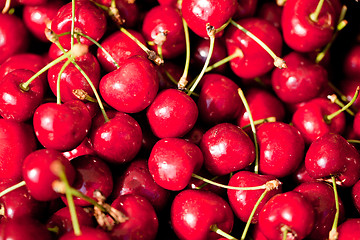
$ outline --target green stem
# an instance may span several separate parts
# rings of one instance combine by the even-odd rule
[[[332,83],[329,81],[328,80],[328,84],[331,89],[338,95],[339,95],[342,101],[344,102],[348,102],[348,100],[346,96]]]
[[[360,140],[354,139],[349,139],[347,140],[349,143],[360,144]]]
[[[268,122],[275,122],[276,120],[276,118],[274,117],[270,117],[266,118],[253,121],[254,125],[257,125]],[[251,123],[248,124],[242,127],[243,130],[249,127],[251,127]]]
[[[212,231],[227,239],[233,240],[237,240],[237,239],[229,234],[218,228],[216,224],[214,224],[210,226],[211,231]]]
[[[288,229],[289,228],[285,227],[282,232],[282,240],[287,240]]]
[[[178,88],[181,89],[185,88],[187,83],[188,83],[187,78],[189,69],[190,61],[190,42],[188,26],[184,18],[182,18],[183,25],[185,37],[186,47],[186,59],[183,73],[178,83]]]
[[[195,188],[195,189],[199,189],[198,190],[203,188],[204,187],[210,183],[204,182],[203,184]],[[220,176],[216,176],[212,178],[211,181],[217,180],[216,179]]]
[[[21,187],[26,185],[25,181],[22,181],[0,192],[0,198],[8,193]]]
[[[340,101],[334,93],[333,95],[329,95],[328,98],[329,100],[330,98],[331,102],[335,103],[336,104],[340,107],[342,108],[346,105]],[[345,109],[345,111],[349,113],[351,116],[355,116],[355,113],[349,108]]]
[[[77,190],[71,187],[70,188],[69,190],[73,196],[80,198],[85,201],[86,201],[94,206],[98,207],[102,212],[107,212],[105,208],[96,201],[93,199],[84,194]]]
[[[267,194],[269,192],[266,188],[259,198],[254,206],[250,215],[248,219],[245,227],[242,234],[241,239],[241,240],[245,240],[247,233],[252,221],[253,217],[254,216],[257,209],[261,202]]]
[[[63,65],[59,72],[57,82],[57,104],[61,104],[61,93],[60,89],[61,77],[62,74],[66,68],[71,62],[71,56]]]
[[[251,113],[250,108],[247,101],[245,96],[241,88],[238,88],[238,93],[242,101],[249,116],[249,120],[250,122],[254,140],[255,150],[255,162],[254,171],[257,175],[259,171],[259,153],[257,139],[255,126],[253,118]]]
[[[339,202],[337,189],[336,182],[336,177],[333,175],[331,176],[333,188],[334,194],[335,204],[336,210],[332,227],[331,231],[329,233],[329,239],[332,240],[333,238],[333,236],[337,236],[337,229],[339,217]]]
[[[235,58],[240,57],[243,55],[241,50],[239,48],[238,51],[236,51],[232,54],[222,59],[210,66],[206,68],[205,72],[209,72],[215,68],[216,68],[228,62],[229,62]]]
[[[318,20],[319,15],[321,11],[324,1],[325,0],[319,0],[318,4],[314,12],[310,14],[309,18],[310,16],[310,18],[313,22],[317,22]]]
[[[162,46],[163,45],[157,45],[157,52],[160,58],[163,59]]]

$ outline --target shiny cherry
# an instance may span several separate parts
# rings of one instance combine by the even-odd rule
[[[355,240],[360,238],[360,219],[358,218],[350,218],[338,226],[338,240]]]
[[[353,186],[351,192],[352,200],[353,202],[355,207],[360,214],[360,180],[358,180]]]

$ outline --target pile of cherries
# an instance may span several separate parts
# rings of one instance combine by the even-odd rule
[[[338,240],[360,239],[360,101],[358,97],[360,81],[360,4],[354,0],[179,0],[0,0],[0,162],[0,240],[85,239],[148,239],[251,239],[258,240],[323,239]]]

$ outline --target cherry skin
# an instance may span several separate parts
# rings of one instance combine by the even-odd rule
[[[35,151],[37,147],[37,143],[36,138],[31,125],[24,123],[19,123],[12,120],[0,119],[0,177],[1,181],[11,179],[20,180],[22,176],[22,165],[24,160],[31,152]]]
[[[355,240],[360,238],[360,230],[359,232],[360,226],[360,219],[358,218],[352,218],[348,219],[344,222],[338,226],[338,240]]]
[[[138,55],[145,57],[148,55],[131,39],[124,33],[120,31],[116,31],[105,37],[102,41],[101,45],[112,57],[117,63],[121,65],[124,62],[129,58],[133,56]],[[106,72],[110,72],[116,69],[116,65],[114,64],[112,59],[107,56],[99,47],[97,53],[97,57],[102,67]],[[142,43],[146,45],[146,42],[143,36],[138,32],[132,29],[128,29],[129,33],[133,35],[136,38]]]
[[[278,97],[283,101],[287,103],[298,103],[311,100],[312,99],[319,96],[322,91],[325,87],[328,81],[327,76],[327,71],[323,67],[318,64],[315,64],[306,58],[302,55],[296,52],[292,52],[287,55],[284,58],[288,67],[285,69],[274,69],[271,79],[272,79],[272,87]]]
[[[38,78],[34,79],[25,92],[20,85],[25,82],[35,74],[32,70],[18,69],[9,73],[4,77],[0,83],[0,114],[3,118],[8,119],[14,120],[19,122],[23,122],[28,120],[32,117],[34,113],[36,108],[40,105],[43,100],[44,92],[43,82]]]
[[[64,102],[74,100],[78,100],[78,98],[73,94],[73,90],[81,89],[91,96],[93,97],[95,96],[92,89],[85,78],[77,68],[73,64],[69,64],[61,74],[60,83],[60,90],[61,100]],[[96,89],[98,88],[100,80],[100,65],[98,61],[93,54],[92,55],[90,52],[80,57],[76,57],[76,62],[89,78]],[[48,78],[48,82],[51,89],[54,95],[57,96],[57,83],[59,74],[62,67],[65,62],[66,61],[62,61],[49,69],[47,74]]]
[[[203,38],[208,38],[207,27],[206,25],[209,24],[217,29],[223,26],[234,14],[236,9],[237,1],[235,0],[222,0],[218,1],[208,0],[204,1],[194,0],[183,0],[181,8],[182,14],[190,29],[194,32],[199,36]]]
[[[142,139],[142,132],[141,128],[136,120],[128,114],[114,111],[112,113],[108,112],[109,121],[105,122],[103,116],[100,114],[95,117],[92,129],[90,134],[90,138],[95,152],[100,158],[110,163],[120,164],[129,162],[135,158],[141,147]]]
[[[360,44],[356,44],[358,45],[353,46],[346,55],[344,60],[344,64],[343,66],[345,74],[349,77],[356,77],[360,75]]]
[[[299,131],[294,127],[288,124],[280,122],[268,122],[260,125],[256,131],[259,148],[259,169],[261,173],[272,175],[279,178],[292,174],[299,166],[303,160],[305,147],[304,141]]]
[[[81,235],[74,235],[76,234],[72,231],[65,234],[58,239],[60,240],[74,240],[72,239],[81,240],[111,240],[111,238],[109,234],[101,229],[90,227],[83,226],[79,229],[81,230]]]
[[[230,79],[220,74],[211,73],[203,76],[202,81],[204,82],[201,88],[200,94],[197,103],[199,111],[199,114],[201,121],[211,126],[223,122],[230,122],[236,119],[243,107],[242,101],[238,94],[238,85]]]
[[[106,16],[104,11],[97,7],[92,3],[87,1],[77,0],[75,3],[75,30],[90,37],[96,41],[99,41],[104,34],[107,26]],[[52,19],[51,24],[51,29],[55,34],[59,34],[71,31],[72,13],[72,3],[67,3],[60,8],[56,16]],[[59,41],[62,46],[66,49],[71,49],[71,38],[70,34],[68,34],[63,36],[59,37]],[[80,43],[88,45],[92,45],[93,43],[85,37],[79,36]],[[78,42],[77,38],[75,38],[75,42]]]
[[[360,86],[360,75],[356,75],[358,76],[347,77],[341,80],[338,87],[342,94],[345,96],[348,101],[351,101],[354,96],[355,92],[357,87]],[[352,103],[352,108],[356,109],[356,110],[360,109],[360,98],[357,98],[353,104]]]
[[[161,43],[162,50],[162,54],[165,59],[169,59],[177,57],[185,52],[185,35],[181,17],[180,12],[176,9],[172,7],[161,5],[152,8],[151,10],[147,11],[144,17],[142,27],[142,33],[147,41],[156,41],[162,34],[166,34],[166,39],[164,43]],[[157,47],[157,44],[151,47],[156,51]]]
[[[156,136],[160,138],[171,137],[182,137],[192,129],[196,122],[198,117],[198,109],[196,104],[194,100],[183,92],[179,90],[175,89],[166,89],[158,93],[151,105],[147,108],[147,117],[151,128],[153,132]]]
[[[212,192],[199,190],[192,190],[188,189],[180,192],[175,198],[172,203],[171,210],[171,224],[177,236],[181,239],[190,239],[194,240],[207,239],[217,239],[220,237],[217,233],[210,231],[210,226],[215,225],[224,232],[230,233],[232,229],[234,221],[234,217],[231,209],[228,203],[224,199]]]
[[[260,18],[264,19],[270,22],[277,28],[281,31],[281,23],[282,7],[276,4],[276,2],[263,2],[259,7],[259,9],[256,16]]]
[[[74,159],[70,162],[76,171],[76,175],[72,187],[87,196],[93,198],[95,190],[100,191],[106,199],[111,193],[113,189],[113,178],[112,173],[109,166],[103,160],[96,156],[90,155],[85,155]],[[78,197],[74,197],[74,203],[78,206],[90,206],[92,204]],[[66,197],[62,196],[63,202],[67,203]]]
[[[159,225],[158,218],[154,209],[150,202],[144,197],[139,195],[133,194],[128,194],[117,197],[112,203],[111,206],[114,208],[119,210],[129,218],[124,223],[118,224],[114,227],[110,233],[112,239],[132,239],[137,240],[144,239],[148,239],[150,240],[155,239],[157,234]]]
[[[114,180],[114,189],[112,194],[112,198],[116,198],[122,195],[129,194],[133,194],[140,195],[147,198],[153,206],[156,211],[160,211],[164,208],[168,201],[170,196],[170,192],[157,184],[152,177],[149,171],[148,164],[147,160],[143,159],[134,159],[126,169],[120,176],[116,176]]]
[[[314,178],[321,178],[325,180],[330,178],[331,176],[335,176],[338,184],[345,187],[353,186],[360,178],[360,156],[354,146],[347,142],[345,138],[338,134],[332,133],[327,133],[314,141],[309,147],[305,156],[305,166],[310,176]]]
[[[283,239],[283,233],[285,227],[288,231],[288,235],[287,239],[304,239],[308,235],[309,235],[313,228],[315,215],[314,210],[310,202],[301,194],[294,191],[283,193],[281,193],[274,196],[266,203],[259,214],[259,228],[266,238],[270,240],[274,240]]]
[[[87,135],[82,142],[75,148],[68,151],[62,152],[62,153],[69,161],[77,157],[79,157],[85,155],[95,155],[95,150],[94,152],[93,147],[90,139]]]
[[[89,131],[91,126],[91,117],[84,103],[78,100],[70,101],[63,104],[51,103],[51,102],[40,105],[35,111],[33,119],[33,125],[37,138],[44,147],[54,149],[61,151],[65,151],[70,150],[78,146],[82,142]]]
[[[264,75],[274,67],[274,59],[257,43],[236,27],[232,25],[226,30],[225,41],[228,55],[234,54],[237,51],[241,50],[242,54],[238,57],[235,58],[230,61],[230,67],[235,74],[241,78],[250,79]],[[278,56],[281,54],[282,46],[282,38],[279,30],[266,20],[253,17],[255,18],[247,18],[239,20],[236,22],[259,38],[262,41]]]
[[[5,60],[13,55],[24,52],[27,50],[29,43],[28,32],[23,22],[20,18],[15,15],[5,14],[0,14],[0,34],[2,38],[0,45],[0,64],[2,64]],[[13,30],[16,29],[16,31]]]
[[[303,105],[297,109],[294,113],[292,117],[292,121],[293,125],[300,131],[304,139],[306,144],[309,144],[315,140],[319,137],[329,132],[342,134],[345,129],[345,116],[344,112],[342,112],[328,122],[325,119],[326,116],[331,114],[339,110],[339,106],[335,104],[324,98],[314,98]]]
[[[224,175],[243,169],[251,164],[255,159],[255,149],[254,144],[248,135],[239,127],[230,123],[219,123],[205,132],[201,140],[200,147],[204,155],[204,166],[212,175]],[[234,159],[238,159],[235,162]]]
[[[51,170],[53,162],[59,163],[63,166],[65,174],[67,178],[70,185],[72,184],[75,178],[75,169],[65,157],[59,151],[47,149],[39,149],[29,154],[24,160],[22,168],[22,175],[28,189],[30,193],[36,200],[43,201],[47,201],[55,199],[61,195],[55,192],[52,185],[54,181],[60,178]]]
[[[175,191],[184,189],[188,184],[193,174],[199,171],[203,163],[203,154],[198,146],[181,138],[162,138],[154,146],[150,154],[148,161],[149,172],[157,184],[166,189]]]
[[[354,117],[353,122],[353,126],[352,130],[356,137],[360,137],[360,113],[358,112],[357,112]]]
[[[355,207],[360,214],[360,180],[358,180],[353,186],[351,192],[352,200],[353,202]]]
[[[291,0],[286,2],[282,12],[282,30],[285,43],[294,50],[300,52],[310,52],[322,47],[330,41],[338,20],[338,16],[337,9],[334,8],[335,4],[333,4],[334,1],[324,1],[322,8],[317,20],[313,21],[310,16],[315,10],[317,6],[318,1],[303,1],[299,2],[295,0]]]
[[[150,105],[156,96],[159,88],[159,80],[158,73],[150,60],[140,56],[133,56],[122,63],[118,69],[111,72],[102,77],[99,85],[100,93],[104,100],[104,101],[117,110],[121,112],[132,113],[140,112]]]
[[[237,20],[243,18],[248,18],[254,16],[255,13],[257,9],[258,4],[258,0],[237,0],[237,4],[235,14],[234,13],[233,19]]]
[[[265,189],[253,190],[234,190],[228,189],[227,194],[229,201],[230,205],[234,212],[237,217],[244,222],[247,222],[252,211],[255,205],[259,198],[263,193]],[[240,187],[247,187],[260,186],[271,180],[275,180],[275,177],[268,175],[262,175],[256,174],[252,172],[246,171],[239,171],[232,176],[228,184],[229,186]],[[268,192],[264,198],[260,203],[251,221],[253,224],[258,222],[259,213],[261,209],[270,198],[276,194],[281,193],[281,188],[277,188]]]

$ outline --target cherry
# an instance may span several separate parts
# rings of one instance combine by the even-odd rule
[[[255,149],[254,144],[248,135],[239,127],[230,123],[219,123],[205,132],[201,140],[200,147],[204,155],[204,166],[212,175],[224,175],[243,169],[251,164],[255,158]],[[234,159],[238,159],[235,162]]]
[[[74,240],[72,239],[81,240],[110,240],[112,239],[109,234],[101,229],[99,229],[91,227],[82,226],[81,229],[81,235],[77,235],[73,232],[69,232],[65,234],[58,239],[63,240]]]
[[[266,122],[257,127],[256,133],[259,146],[259,169],[261,173],[272,175],[279,178],[289,175],[295,171],[303,160],[305,147],[304,141],[299,131],[291,125],[281,122]]]
[[[63,155],[69,160],[71,160],[77,157],[85,155],[94,155],[95,153],[93,149],[92,144],[90,138],[86,136],[82,142],[75,148],[71,150],[63,152]]]
[[[271,117],[275,117],[276,121],[283,121],[285,117],[285,113],[286,113],[284,104],[271,92],[265,89],[254,87],[246,89],[245,96],[247,101],[251,112],[252,117],[254,121],[264,119]],[[249,115],[245,108],[243,108],[239,115],[237,119],[237,124],[241,127],[243,127],[250,124]]]
[[[113,178],[112,173],[109,167],[103,160],[96,156],[88,155],[84,155],[71,160],[71,164],[74,168],[76,172],[75,180],[72,185],[72,187],[92,199],[94,195],[94,191],[100,191],[106,199],[111,193],[113,189]],[[92,205],[87,201],[80,199],[82,198],[74,197],[74,203],[79,206],[87,206]],[[62,195],[62,199],[66,202],[66,197]]]
[[[346,221],[339,225],[338,230],[338,240],[354,240],[359,239],[360,235],[360,230],[359,232],[360,226],[360,219],[358,218],[349,218],[351,219],[347,219]]]
[[[256,15],[258,17],[266,20],[271,23],[277,28],[281,31],[281,20],[282,10],[283,8],[275,3],[276,2],[265,2],[260,5]]]
[[[99,41],[104,34],[106,29],[107,24],[105,15],[104,11],[97,7],[91,2],[87,1],[77,0],[75,3],[75,18],[74,27],[76,31],[86,35],[90,37],[96,41]],[[67,3],[60,8],[56,16],[52,19],[51,24],[51,29],[55,34],[59,34],[67,32],[71,32],[72,18],[72,3]],[[71,37],[70,34],[59,37],[59,41],[62,46],[66,49],[70,49],[72,45],[71,42]],[[78,36],[78,42],[83,44],[90,45],[94,44],[91,41],[84,37]]]
[[[207,25],[208,24],[216,29],[221,28],[234,14],[236,9],[237,1],[235,0],[222,0],[218,1],[208,0],[204,1],[194,0],[186,0],[182,1],[181,10],[183,17],[187,23],[190,29],[194,32],[199,36],[204,38],[208,38]]]
[[[19,4],[27,6],[25,5],[33,5],[44,4],[48,1],[46,0],[16,0]]]
[[[237,20],[239,19],[253,17],[257,9],[258,5],[258,0],[237,0],[237,4],[235,14],[234,13],[233,19]]]
[[[2,64],[5,60],[13,55],[24,52],[27,50],[29,43],[28,32],[23,22],[20,18],[15,15],[5,14],[0,14],[0,34],[2,37],[0,44],[0,64]],[[13,30],[16,29],[16,31]]]
[[[174,89],[165,89],[157,95],[152,103],[147,110],[147,117],[151,128],[153,132],[156,136],[160,138],[171,137],[182,137],[192,129],[196,122],[198,117],[198,109],[196,104],[193,99],[180,90]]]
[[[311,100],[312,99],[319,96],[320,92],[322,92],[326,85],[328,80],[327,77],[327,71],[323,67],[318,64],[315,64],[306,58],[302,55],[296,52],[291,52],[283,58],[285,62],[286,60],[287,68],[285,69],[274,69],[271,79],[272,79],[272,86],[274,91],[279,98],[283,101],[289,103],[298,103]]]
[[[63,4],[63,0],[57,0],[55,1],[43,1],[43,3],[39,3],[34,5],[26,5],[23,7],[22,18],[24,23],[29,31],[38,39],[44,42],[49,42],[45,34],[45,29],[51,21],[57,14],[59,10]]]
[[[340,109],[338,105],[335,104],[324,98],[314,98],[306,103],[295,111],[292,117],[292,122],[295,127],[300,131],[304,139],[306,144],[309,144],[319,137],[329,132],[342,134],[345,129],[345,114],[342,112],[330,120],[326,117],[333,113],[334,113]]]
[[[159,88],[159,78],[156,69],[151,61],[141,56],[134,56],[122,63],[118,69],[111,72],[102,77],[99,85],[100,93],[105,102],[117,110],[122,112],[131,113],[140,112],[150,105],[156,96]]]
[[[344,101],[351,101],[354,96],[356,89],[360,84],[360,78],[359,76],[356,76],[352,77],[347,77],[341,80],[338,87],[339,87],[340,92],[345,96],[345,99],[341,99]],[[352,108],[356,109],[356,110],[360,109],[360,98],[357,98],[353,104],[352,103]]]
[[[188,184],[193,174],[199,171],[203,163],[203,154],[198,146],[181,138],[162,138],[154,146],[150,154],[148,161],[148,165],[150,173],[157,184],[166,189],[175,191],[184,189]]]
[[[22,175],[28,189],[33,198],[40,201],[47,201],[58,198],[60,195],[56,192],[54,190],[52,185],[54,181],[59,180],[57,173],[54,173],[52,168],[54,163],[59,163],[63,166],[63,170],[68,180],[69,184],[72,184],[75,178],[75,170],[68,160],[58,151],[49,149],[48,149],[39,149],[29,154],[24,160],[22,167]]]
[[[295,172],[291,176],[295,183],[296,184],[298,185],[302,183],[312,182],[317,181],[321,181],[316,179],[315,179],[310,176],[305,166],[305,162],[303,161]]]
[[[165,59],[169,59],[177,57],[182,54],[185,50],[185,35],[181,16],[179,11],[172,7],[161,5],[159,5],[154,7],[146,13],[143,20],[142,29],[142,33],[147,41],[151,41],[155,44],[152,47],[155,51],[160,45],[162,54]]]
[[[171,210],[171,224],[177,236],[181,239],[217,239],[221,236],[211,230],[212,227],[216,227],[227,233],[231,232],[234,221],[233,213],[228,203],[222,198],[214,193],[207,191],[187,189],[189,190],[184,190],[177,194],[172,203]]]
[[[117,64],[122,64],[126,60],[132,56],[137,55],[144,56],[142,57],[147,57],[147,54],[131,39],[124,33],[120,31],[116,31],[105,37],[102,41],[101,46],[111,55],[112,59],[107,55],[98,47],[97,53],[97,57],[103,69],[107,72],[111,72],[117,68],[113,61],[113,58]],[[138,39],[141,43],[146,44],[143,36],[138,32],[129,28],[128,32]]]
[[[315,215],[314,210],[310,202],[300,193],[293,191],[281,193],[274,196],[266,203],[259,214],[259,228],[266,238],[270,240],[280,239],[303,239],[311,233],[313,227]],[[284,235],[288,236],[285,238]]]
[[[110,239],[135,239],[133,240],[147,239],[151,240],[155,238],[157,234],[159,225],[158,218],[154,209],[150,202],[144,197],[139,195],[133,194],[127,194],[118,197],[112,202],[111,206],[119,210],[125,214],[128,219],[124,223],[118,224],[111,230],[110,234],[112,238]]]
[[[237,91],[238,85],[230,79],[220,74],[211,73],[207,74],[202,78],[203,84],[197,103],[198,106],[200,119],[205,123],[210,125],[214,125],[223,122],[230,122],[236,119],[240,112],[243,108],[242,102],[239,96]]]
[[[61,151],[68,151],[78,146],[82,142],[89,131],[91,126],[91,117],[84,103],[78,100],[70,101],[63,104],[52,103],[52,102],[42,104],[35,111],[33,119],[33,125],[37,138],[44,147],[54,149]]]
[[[34,79],[30,85],[25,89],[20,85],[24,83],[34,75],[34,72],[30,70],[16,69],[5,76],[0,83],[0,114],[3,118],[10,119],[21,122],[29,120],[33,115],[36,108],[40,105],[43,100],[44,92],[45,92],[43,82],[38,78]]]
[[[233,72],[238,76],[245,79],[249,79],[262,76],[271,70],[274,66],[274,59],[256,42],[235,26],[229,26],[226,32],[225,41],[228,54],[231,55],[240,50],[239,56],[230,61],[230,66]],[[279,30],[266,20],[253,17],[255,18],[247,18],[236,21],[237,23],[250,32],[262,41],[277,55],[281,54],[282,46],[282,38]]]
[[[360,180],[358,180],[353,186],[351,192],[352,200],[355,206],[355,207],[360,214]]]
[[[264,189],[254,190],[234,190],[228,189],[227,194],[229,201],[231,207],[237,217],[242,221],[247,222],[254,207],[256,203],[264,191]],[[251,187],[260,186],[272,180],[276,180],[274,176],[268,175],[262,175],[256,174],[252,172],[246,171],[239,171],[232,176],[228,184],[229,186],[240,187]],[[269,191],[261,201],[256,210],[252,218],[251,223],[258,223],[258,216],[261,209],[270,198],[276,194],[281,193],[281,188],[277,188],[272,191]]]
[[[69,64],[61,74],[60,81],[60,88],[61,100],[64,102],[74,100],[78,100],[78,98],[73,94],[73,90],[81,89],[91,96],[94,97],[93,91],[86,79],[82,74],[73,64]],[[96,89],[98,88],[100,80],[100,65],[94,55],[89,52],[89,53],[79,57],[76,57],[76,62],[89,78]],[[57,96],[57,84],[59,75],[62,68],[66,60],[51,67],[48,71],[48,82],[51,89],[55,96]]]
[[[0,119],[0,177],[1,181],[11,179],[17,180],[21,179],[22,174],[21,171],[24,159],[32,152],[36,150],[37,146],[36,138],[31,125],[24,123],[19,123],[12,120]]]
[[[356,44],[358,45],[353,46],[346,55],[345,57],[343,66],[345,74],[350,77],[352,77],[350,76],[356,77],[360,75],[360,44]]]
[[[110,120],[106,122],[101,114],[95,117],[92,129],[90,134],[90,138],[95,152],[99,157],[107,162],[118,164],[129,162],[135,158],[141,147],[142,139],[142,131],[137,121],[128,114],[114,111],[108,114]]]
[[[352,129],[351,129],[356,137],[360,137],[360,112],[357,112],[354,117],[353,121],[353,125]]]
[[[336,7],[335,1],[324,1],[321,10],[317,14],[317,16],[313,15],[316,11],[318,1],[303,1],[299,2],[295,0],[286,1],[286,3],[282,12],[282,30],[285,43],[294,50],[300,52],[310,52],[322,47],[330,41],[332,37],[333,31],[338,20],[338,10]]]
[[[167,203],[169,199],[170,195],[169,191],[159,186],[154,180],[151,175],[149,171],[148,164],[147,160],[143,159],[136,159],[130,163],[130,164],[120,176],[115,177],[114,182],[114,189],[112,193],[112,198],[116,198],[122,195],[129,194],[133,194],[140,195],[147,198],[151,203],[155,210],[159,211],[163,209]]]

